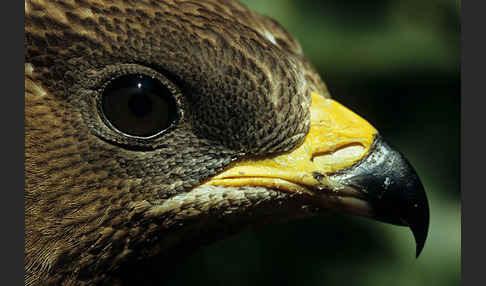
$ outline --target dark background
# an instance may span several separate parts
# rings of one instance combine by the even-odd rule
[[[379,223],[356,217],[333,215],[300,220],[285,224],[268,226],[214,244],[199,251],[184,262],[168,278],[170,285],[378,285],[460,285],[461,272],[460,123],[460,32],[461,2],[452,0],[352,0],[242,0],[251,8],[276,19],[300,41],[305,52],[326,82],[333,97],[372,123],[389,142],[403,152],[416,169],[426,188],[431,210],[430,232],[425,248],[419,259],[414,259],[415,247],[412,235],[406,228]]]

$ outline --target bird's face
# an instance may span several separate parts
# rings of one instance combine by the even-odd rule
[[[327,210],[337,210],[411,227],[417,240],[418,253],[423,246],[428,228],[428,207],[423,188],[416,174],[404,158],[386,144],[370,124],[329,97],[326,87],[304,56],[298,43],[275,21],[251,11],[236,2],[219,0],[207,1],[59,1],[34,0],[25,2],[26,188],[25,192],[26,232],[26,282],[33,285],[44,282],[81,281],[92,283],[112,280],[125,265],[140,263],[154,257],[172,257],[174,250],[187,249],[240,231],[247,226],[320,213]]]

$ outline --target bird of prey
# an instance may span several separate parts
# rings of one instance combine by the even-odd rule
[[[160,283],[169,267],[177,267],[177,260],[200,246],[242,231],[248,227],[334,211],[363,216],[393,224],[409,226],[415,236],[418,255],[423,248],[428,229],[429,213],[425,191],[415,171],[400,153],[392,149],[369,123],[330,97],[326,86],[304,55],[298,42],[274,20],[252,11],[235,1],[223,0],[190,1],[186,0],[25,0],[25,285],[130,285],[138,280]]]

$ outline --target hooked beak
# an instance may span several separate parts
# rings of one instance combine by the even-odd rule
[[[429,222],[429,208],[423,185],[409,162],[398,152],[392,149],[369,123],[332,99],[313,93],[311,109],[311,127],[303,143],[290,152],[263,159],[251,159],[234,164],[228,169],[209,180],[206,184],[227,187],[251,186],[268,188],[290,193],[296,193],[308,195],[320,206],[393,224],[410,227],[416,240],[416,252],[417,258],[424,246],[427,235]]]
[[[381,136],[377,135],[368,155],[359,162],[347,169],[338,172],[330,176],[329,179],[347,188],[351,188],[363,194],[364,198],[368,203],[369,210],[368,214],[371,218],[388,223],[410,227],[416,241],[416,256],[417,258],[423,249],[427,236],[429,224],[429,206],[424,188],[414,169],[403,155],[393,149],[383,140]]]

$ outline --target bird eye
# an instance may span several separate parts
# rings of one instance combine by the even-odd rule
[[[140,137],[150,137],[156,135],[170,127],[177,118],[177,105],[173,93],[169,87],[165,85],[158,79],[150,76],[138,74],[127,74],[119,77],[109,82],[103,90],[101,96],[101,106],[102,112],[105,118],[114,128],[123,133],[128,135]]]

